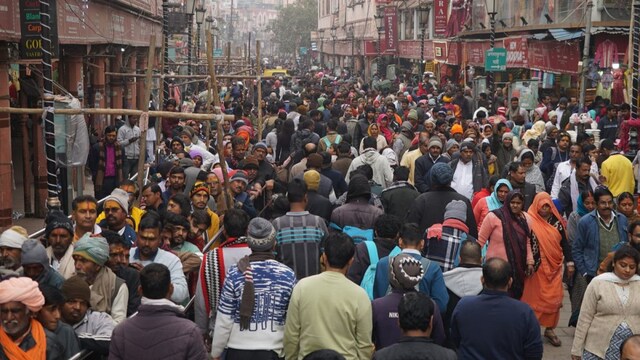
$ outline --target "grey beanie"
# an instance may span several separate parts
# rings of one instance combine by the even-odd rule
[[[432,166],[430,173],[430,177],[432,185],[449,186],[453,178],[453,171],[449,165],[445,163],[437,163]]]
[[[446,144],[446,151],[448,152],[453,146],[458,145],[459,147],[459,143],[454,139],[452,138],[448,140]]]
[[[275,238],[276,232],[272,224],[264,218],[256,217],[249,222],[247,233],[247,242],[252,251],[268,251],[272,250],[275,244]]]
[[[418,284],[424,275],[424,270],[421,261],[406,253],[402,253],[394,257],[390,258],[389,275],[389,282],[392,288],[396,289],[407,290],[414,289],[415,285]]]
[[[467,207],[466,203],[460,200],[454,200],[447,204],[445,208],[444,219],[456,219],[466,223],[467,217]]]
[[[37,240],[32,239],[28,239],[23,243],[22,248],[22,265],[38,264],[42,264],[45,268],[49,268],[49,263],[45,247]]]

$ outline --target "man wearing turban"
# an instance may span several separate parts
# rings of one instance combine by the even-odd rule
[[[2,324],[0,331],[0,358],[14,360],[49,359],[57,359],[61,354],[61,348],[55,339],[55,335],[44,328],[32,315],[40,310],[44,303],[44,298],[38,287],[38,283],[26,277],[15,277],[0,282],[0,316]]]
[[[3,232],[0,236],[0,272],[3,277],[7,275],[22,275],[21,260],[22,250],[22,245],[27,239],[27,234],[25,229],[19,226],[15,226]]]
[[[75,264],[76,274],[83,278],[90,286],[91,290],[90,306],[95,311],[108,313],[113,319],[116,325],[126,318],[129,295],[128,288],[125,281],[117,277],[109,267],[104,265],[109,259],[109,246],[105,238],[98,236],[92,237],[86,234],[74,245],[73,257]]]

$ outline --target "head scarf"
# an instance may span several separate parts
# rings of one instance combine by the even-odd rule
[[[509,180],[505,179],[499,179],[494,186],[494,190],[490,196],[488,196],[486,202],[487,202],[488,210],[491,211],[495,210],[501,207],[503,204],[498,198],[497,193],[498,189],[505,184],[511,192],[513,189]]]
[[[507,260],[510,264],[512,268],[512,276],[513,282],[509,292],[510,296],[516,299],[520,299],[522,295],[524,287],[525,272],[527,268],[527,244],[530,240],[530,231],[524,213],[517,215],[513,213],[510,207],[510,203],[513,198],[519,196],[524,203],[524,195],[517,191],[510,191],[505,199],[503,206],[492,211],[502,223],[504,244]]]
[[[0,304],[5,304],[13,301],[22,303],[32,312],[38,312],[44,304],[44,297],[38,287],[38,283],[27,277],[14,277],[0,282]]]
[[[99,265],[103,266],[109,258],[109,246],[105,238],[99,236],[91,237],[88,232],[87,234],[83,235],[74,246],[73,255],[78,255]]]
[[[545,254],[544,260],[549,266],[542,267],[539,271],[551,278],[558,272],[561,272],[563,260],[563,253],[561,245],[562,239],[567,239],[566,232],[566,223],[564,219],[557,210],[549,194],[545,192],[540,192],[535,197],[532,204],[528,209],[528,213],[530,217],[530,224],[532,232],[535,236],[531,236],[531,248],[537,263],[539,263],[539,252]],[[549,294],[548,299],[558,298],[562,299],[561,288],[556,289],[542,289],[542,294]],[[551,212],[551,217],[547,220],[540,216],[539,212],[544,205],[549,205]]]
[[[379,126],[379,130],[381,134],[386,138],[387,144],[392,144],[394,132],[390,129],[389,125],[392,120],[393,122],[393,118],[387,120],[387,126],[383,126],[381,125],[381,121],[382,119],[387,117],[387,115],[385,114],[380,114],[378,117],[377,122]]]
[[[523,138],[523,144],[526,145],[530,139],[538,139],[542,140],[541,138],[544,133],[545,135],[545,122],[543,121],[537,121],[531,128],[524,133]]]
[[[589,213],[589,210],[585,207],[584,202],[583,195],[582,193],[578,195],[577,201],[577,205],[576,210],[579,216],[582,217]]]

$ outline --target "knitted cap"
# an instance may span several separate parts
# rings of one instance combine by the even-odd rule
[[[114,201],[118,203],[123,210],[128,214],[128,196],[127,192],[119,188],[115,188],[110,195],[105,198],[104,202],[110,201]]]
[[[442,149],[442,142],[439,138],[434,136],[430,138],[428,146],[430,148],[434,146],[436,146]]]
[[[467,211],[467,207],[466,203],[460,200],[454,200],[447,204],[445,208],[444,219],[456,219],[466,223],[467,215],[466,217]]]
[[[201,191],[202,191],[206,192],[207,195],[210,195],[210,191],[208,186],[205,182],[199,181],[197,181],[193,186],[193,187],[190,193],[190,197],[194,196],[197,193]]]
[[[475,150],[475,145],[473,142],[469,141],[463,141],[460,146],[460,151],[467,149]]]
[[[420,281],[423,278],[424,272],[421,261],[406,253],[402,253],[390,259],[391,262],[389,272],[389,282],[392,288],[406,290],[412,290]]]
[[[502,136],[502,140],[508,139],[513,140],[514,134],[510,132],[505,132]]]
[[[233,174],[229,180],[230,182],[237,181],[241,181],[245,183],[245,185],[248,185],[248,180],[245,172],[241,170],[238,170]]]
[[[456,140],[452,138],[453,139],[449,139],[446,144],[446,149],[447,153],[453,146],[459,146],[459,144]]]
[[[320,181],[321,177],[319,173],[315,170],[308,170],[304,173],[303,178],[307,186],[308,190],[317,191],[319,188]]]
[[[449,165],[445,163],[437,163],[432,166],[430,173],[430,177],[432,185],[436,185],[445,186],[450,184],[453,178],[453,171]]]
[[[276,232],[272,224],[264,218],[256,217],[250,221],[247,231],[247,242],[252,251],[268,251],[274,248],[275,243],[275,239]]]
[[[0,236],[0,247],[5,247],[17,249],[21,249],[23,244],[27,239],[27,237],[12,229],[8,229],[3,232]]]
[[[264,151],[268,151],[267,149],[267,145],[263,142],[258,142],[253,146],[253,150],[260,149],[260,148],[266,150]]]
[[[89,285],[81,276],[75,275],[64,281],[64,282],[61,288],[61,291],[66,301],[73,299],[79,299],[85,301],[89,307],[90,306],[91,292]]]
[[[46,226],[44,236],[47,240],[52,231],[59,228],[62,228],[68,231],[70,235],[74,235],[74,230],[72,221],[61,211],[51,211],[48,215],[45,221],[47,225]]]
[[[21,261],[22,265],[39,264],[43,265],[46,269],[49,265],[49,262],[45,248],[38,240],[29,239],[24,242],[22,246],[22,250]]]

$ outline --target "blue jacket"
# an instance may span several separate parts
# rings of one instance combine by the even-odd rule
[[[579,274],[586,274],[592,276],[596,276],[596,272],[599,265],[600,254],[599,253],[600,249],[599,242],[600,241],[598,219],[596,213],[596,209],[581,218],[578,224],[578,233],[572,244],[572,254],[576,269]],[[620,244],[628,242],[628,233],[627,235],[628,222],[627,218],[622,214],[616,212],[616,217],[619,241],[619,244],[612,249],[612,251],[618,248]]]
[[[539,323],[532,309],[527,304],[511,298],[504,292],[484,289],[478,296],[467,296],[462,298],[453,312],[451,322],[451,339],[457,349],[458,359],[518,359],[535,360],[542,359],[543,349]]]
[[[446,311],[449,296],[445,285],[442,272],[438,263],[432,261],[419,284],[419,291],[424,293],[431,297],[436,303],[441,311]],[[375,299],[385,296],[389,287],[389,256],[380,259],[376,268],[376,272],[373,293]],[[404,253],[407,253],[419,260],[423,257],[420,254],[403,250]]]

